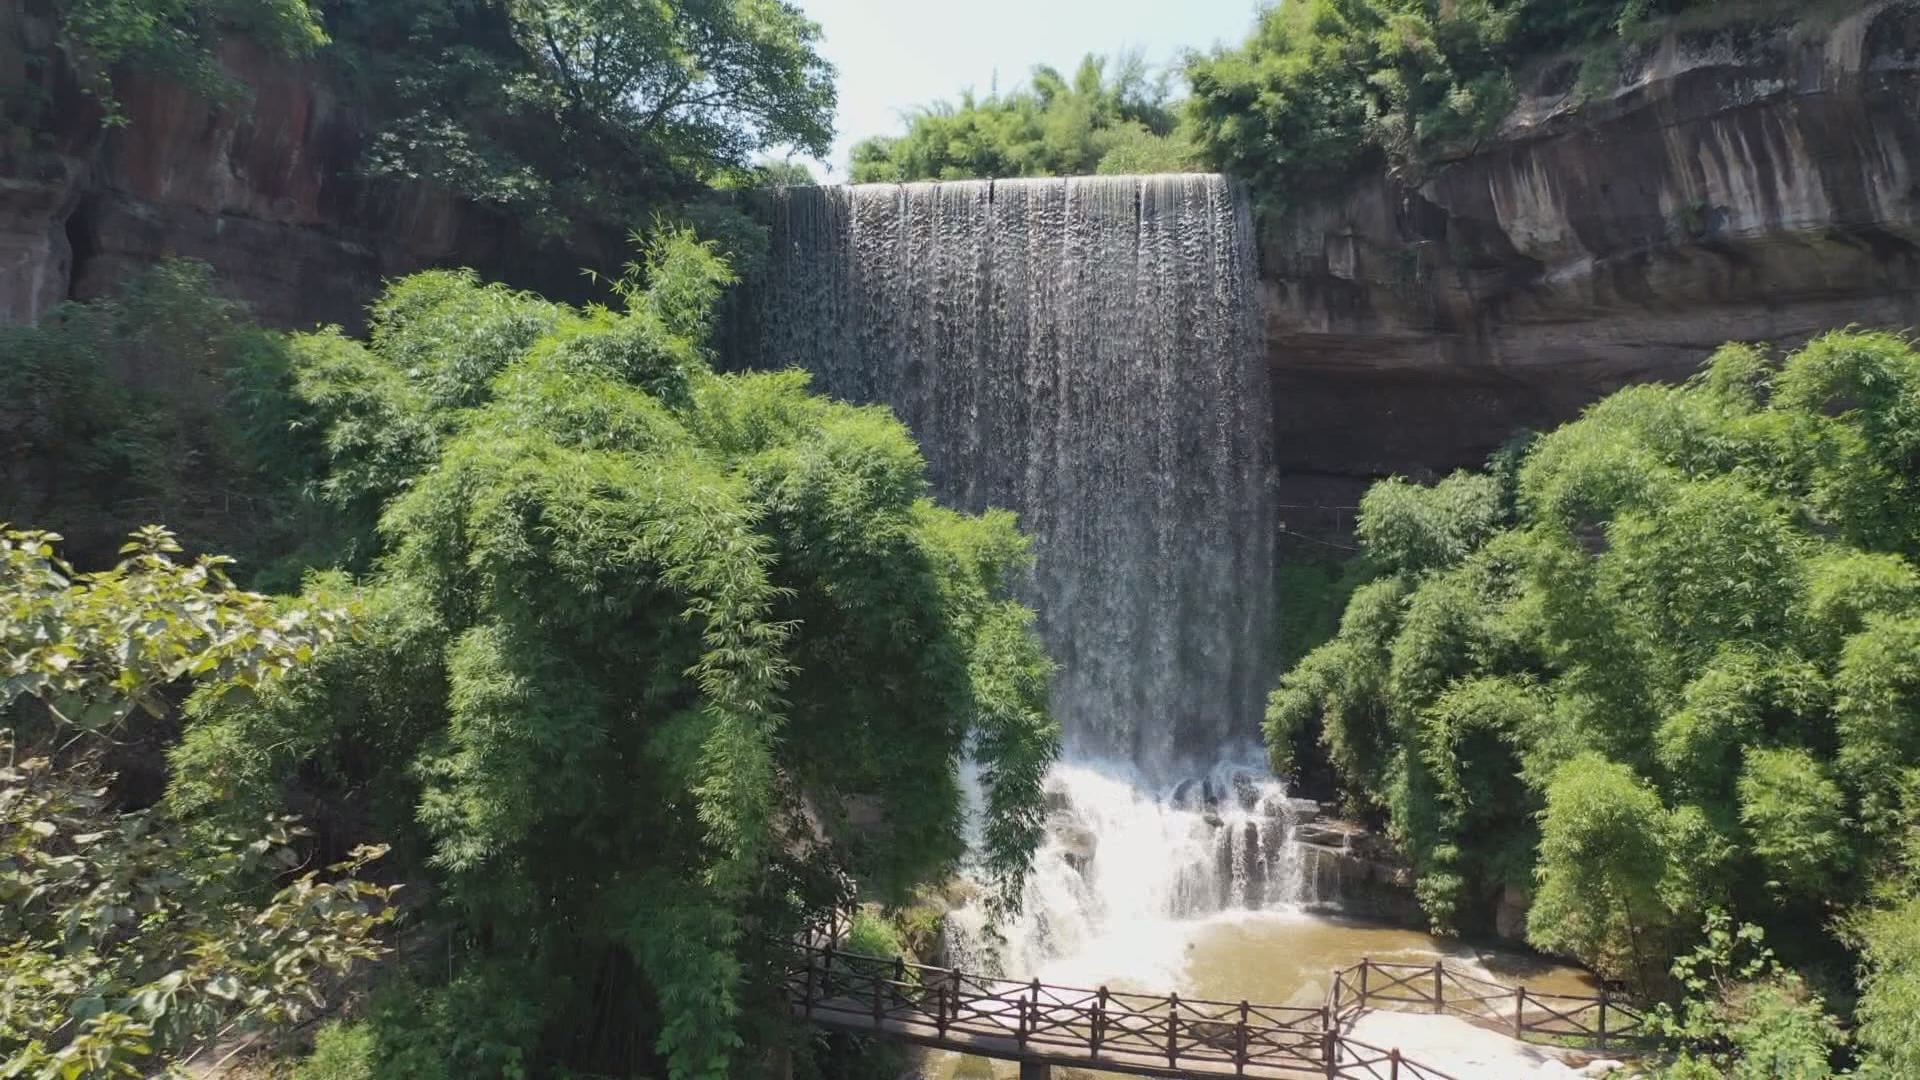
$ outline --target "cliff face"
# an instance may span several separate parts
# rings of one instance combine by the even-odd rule
[[[1724,340],[1762,340],[1789,346],[1823,329],[1854,323],[1906,327],[1920,322],[1920,5],[1876,2],[1826,26],[1677,35],[1629,56],[1606,100],[1578,102],[1572,61],[1538,72],[1531,92],[1492,144],[1431,168],[1415,183],[1377,174],[1332,199],[1300,201],[1268,222],[1263,243],[1264,303],[1284,501],[1294,506],[1288,528],[1309,533],[1342,529],[1349,517],[1314,505],[1350,505],[1369,477],[1395,472],[1416,476],[1479,463],[1516,428],[1562,422],[1597,397],[1634,380],[1684,378]]]
[[[35,67],[28,58],[51,55],[52,25],[16,0],[0,0],[0,100],[36,97],[45,103],[27,125],[16,115],[11,138],[0,145],[0,322],[32,322],[62,299],[104,296],[129,272],[169,256],[193,257],[212,264],[230,292],[275,326],[356,325],[383,278],[431,265],[470,264],[522,283],[577,283],[580,260],[537,253],[505,218],[425,184],[370,183],[357,173],[370,125],[365,111],[341,95],[322,66],[267,54],[241,39],[223,47],[221,65],[249,90],[245,99],[211,103],[167,82],[135,75],[120,80],[117,90],[129,123],[109,130],[62,60]]]
[[[1287,530],[1321,536],[1345,534],[1358,493],[1379,474],[1428,475],[1479,462],[1518,427],[1556,424],[1606,392],[1637,379],[1685,377],[1710,349],[1731,338],[1792,344],[1824,328],[1854,323],[1904,327],[1920,322],[1920,2],[1879,0],[1825,26],[1678,35],[1629,55],[1610,94],[1580,101],[1573,61],[1546,66],[1499,137],[1412,180],[1381,172],[1329,197],[1300,198],[1262,229],[1263,300]],[[356,174],[369,126],[365,112],[333,89],[325,71],[230,43],[222,61],[251,91],[250,101],[211,105],[159,80],[131,78],[120,89],[131,123],[109,131],[59,63],[33,68],[24,59],[47,48],[52,29],[18,0],[0,0],[0,103],[23,94],[45,100],[37,127],[15,125],[0,147],[0,322],[33,321],[62,298],[103,296],[129,271],[170,254],[203,258],[270,323],[358,322],[382,278],[430,265],[460,264],[561,295],[579,286],[578,265],[612,261],[618,250],[541,252],[504,219],[425,185],[370,184]]]

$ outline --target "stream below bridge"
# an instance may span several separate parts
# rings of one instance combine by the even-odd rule
[[[1383,961],[1422,963],[1445,960],[1449,966],[1501,982],[1551,993],[1588,994],[1598,989],[1589,973],[1516,951],[1484,948],[1415,931],[1346,919],[1337,915],[1283,911],[1226,911],[1195,919],[1170,920],[1157,929],[1154,942],[1138,941],[1106,951],[1108,963],[1095,956],[1064,957],[1035,973],[1043,982],[1159,992],[1172,988],[1184,996],[1285,1005],[1317,1006],[1325,1001],[1333,968],[1350,965],[1364,955]],[[1018,1076],[1018,1064],[931,1050],[923,1055],[914,1074],[926,1080],[1009,1080]],[[1112,1075],[1057,1067],[1054,1080]],[[1460,1024],[1463,1037],[1500,1038]],[[1130,973],[1121,957],[1151,963]]]
[[[1550,993],[1589,994],[1598,988],[1587,973],[1513,949],[1482,947],[1342,914],[1341,877],[1320,869],[1330,828],[1312,802],[1294,798],[1248,753],[1201,774],[1158,783],[1131,766],[1106,762],[1065,762],[1055,768],[1047,786],[1051,816],[1016,918],[991,930],[979,910],[963,906],[947,916],[947,943],[953,967],[1064,986],[1111,989],[1217,1000],[1317,1007],[1325,1002],[1333,972],[1368,956],[1377,961],[1429,964],[1435,961],[1500,983]],[[975,1080],[1018,1076],[1016,1065],[930,1051],[919,1064],[922,1080]]]

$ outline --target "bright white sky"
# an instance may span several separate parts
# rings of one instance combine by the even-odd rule
[[[997,75],[1002,90],[1024,83],[1031,66],[1046,62],[1068,72],[1086,52],[1110,54],[1137,48],[1155,65],[1165,65],[1184,50],[1240,41],[1253,26],[1260,0],[944,0],[796,0],[823,29],[822,54],[838,67],[839,107],[836,142],[828,162],[833,171],[822,179],[844,182],[851,144],[869,136],[902,132],[902,116],[914,107],[957,95],[967,87],[986,94]]]

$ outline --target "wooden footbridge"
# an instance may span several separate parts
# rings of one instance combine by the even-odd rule
[[[1020,1063],[1022,1080],[1044,1080],[1053,1065],[1132,1075],[1179,1078],[1250,1077],[1276,1080],[1469,1080],[1347,1036],[1352,1020],[1371,1007],[1455,1015],[1519,1038],[1604,1048],[1639,1042],[1646,1026],[1643,1014],[1603,996],[1545,995],[1482,980],[1443,965],[1392,964],[1369,960],[1332,972],[1327,1001],[1320,1007],[1263,1005],[1046,985],[1036,980],[1022,982],[838,951],[831,944],[794,946],[784,973],[795,1015],[820,1026]]]

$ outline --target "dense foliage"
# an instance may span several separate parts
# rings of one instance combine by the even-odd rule
[[[1141,173],[1179,171],[1190,157],[1184,142],[1177,136],[1166,78],[1154,79],[1138,55],[1112,61],[1089,54],[1070,78],[1045,64],[1034,68],[1030,86],[981,98],[965,92],[958,103],[939,102],[912,115],[905,136],[869,138],[853,147],[851,180],[856,183],[918,180]]]
[[[1656,16],[1713,5],[1703,0],[1290,0],[1267,8],[1244,44],[1191,58],[1186,72],[1192,88],[1183,117],[1202,159],[1213,167],[1246,178],[1268,199],[1283,199],[1300,190],[1340,181],[1364,164],[1383,160],[1404,170],[1451,148],[1464,148],[1495,130],[1517,98],[1516,76],[1523,65],[1543,55],[1582,49],[1590,73],[1581,76],[1582,87],[1604,87],[1618,58],[1617,46]]]
[[[0,850],[0,1076],[74,1080],[139,1075],[220,1055],[324,1009],[341,976],[382,952],[374,933],[393,916],[386,889],[352,877],[380,852],[362,848],[323,874],[303,868],[301,829],[285,815],[236,816],[227,829],[189,829],[165,808],[140,805],[139,787],[113,775],[114,763],[147,755],[173,718],[172,702],[183,687],[196,684],[204,699],[245,699],[309,664],[340,633],[343,613],[325,608],[281,605],[231,586],[220,559],[176,563],[177,544],[164,530],[147,529],[128,545],[127,558],[111,571],[79,576],[56,556],[53,533],[0,533]]]
[[[986,857],[1005,902],[1015,898],[1044,814],[1039,782],[1058,741],[1045,707],[1050,668],[1006,582],[1026,556],[1010,514],[965,517],[930,503],[923,460],[902,426],[883,410],[839,405],[810,394],[803,374],[714,375],[703,357],[714,301],[730,275],[703,245],[669,232],[620,285],[624,309],[572,309],[446,271],[396,281],[377,305],[365,342],[329,330],[294,340],[294,395],[326,458],[315,488],[382,551],[377,570],[355,593],[359,633],[320,654],[311,669],[246,701],[198,695],[173,762],[169,807],[208,828],[291,804],[330,806],[336,833],[392,838],[399,872],[428,884],[443,942],[416,982],[377,996],[361,1025],[330,1035],[330,1057],[359,1053],[379,1077],[545,1074],[560,1068],[624,1075],[721,1076],[784,1034],[763,963],[765,940],[843,905],[853,887],[881,899],[952,868],[962,851],[961,754],[980,762],[987,783]]]
[[[61,526],[67,558],[86,568],[111,566],[127,529],[143,521],[167,521],[187,546],[235,553],[257,571],[268,557],[319,539],[298,495],[310,454],[286,407],[291,362],[283,339],[252,324],[238,306],[216,296],[207,266],[183,260],[162,263],[132,280],[115,298],[59,305],[36,325],[0,328],[0,520]]]
[[[1532,446],[1518,467],[1452,477],[1430,488],[1387,480],[1365,496],[1358,530],[1372,579],[1355,592],[1335,637],[1291,669],[1271,698],[1267,727],[1277,766],[1290,769],[1303,734],[1313,733],[1357,810],[1381,817],[1421,871],[1421,897],[1437,926],[1480,929],[1503,890],[1531,897],[1529,940],[1646,987],[1660,987],[1669,960],[1689,947],[1710,911],[1776,929],[1797,964],[1837,960],[1837,937],[1808,934],[1849,908],[1880,911],[1853,924],[1872,969],[1864,1015],[1913,994],[1912,904],[1904,890],[1920,773],[1920,353],[1893,335],[1844,332],[1823,337],[1779,363],[1758,349],[1728,345],[1689,384],[1624,389]]]
[[[223,33],[244,33],[287,55],[305,55],[326,42],[311,0],[52,0],[57,36],[55,44],[81,79],[84,90],[104,107],[108,124],[125,123],[111,84],[116,67],[134,67],[168,76],[212,97],[231,97],[240,90],[217,63],[216,50]]]
[[[535,240],[568,239],[593,230],[614,235],[715,185],[755,181],[755,159],[769,152],[823,155],[831,141],[835,94],[833,67],[819,55],[820,28],[784,0],[81,0],[49,0],[56,34],[51,48],[29,48],[27,60],[42,69],[30,84],[43,101],[0,99],[8,117],[30,128],[46,128],[56,65],[68,72],[105,108],[108,123],[127,122],[114,91],[114,77],[138,70],[166,76],[225,104],[245,108],[246,87],[225,70],[218,55],[223,38],[243,34],[281,55],[315,58],[353,105],[364,109],[374,129],[359,170],[375,181],[427,182],[501,211]]]
[[[819,27],[783,0],[330,0],[327,23],[337,44],[329,56],[362,90],[380,125],[365,166],[371,176],[401,180],[426,179],[485,204],[502,208],[543,235],[562,236],[583,225],[623,228],[658,209],[662,200],[750,165],[755,154],[776,147],[823,155],[831,139],[835,96],[832,67],[818,55]]]

